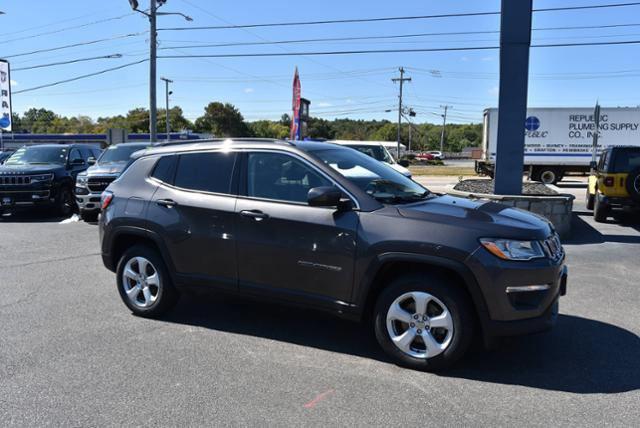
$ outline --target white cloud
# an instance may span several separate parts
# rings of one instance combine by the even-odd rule
[[[316,105],[318,105],[318,107],[331,107],[332,105],[331,103],[327,102],[320,102]]]
[[[348,104],[352,104],[353,102],[353,100],[349,98],[349,99],[346,100],[347,105]]]
[[[244,93],[253,93],[254,91],[254,89],[252,88],[245,88],[244,91]]]
[[[499,86],[496,85],[496,86],[491,87],[488,91],[488,93],[492,96],[496,98],[499,96]]]
[[[10,82],[12,86],[17,86],[19,85],[18,82],[12,79]]]
[[[495,60],[493,56],[486,56],[482,58],[481,57],[481,61],[485,61],[486,62]]]
[[[472,59],[468,58],[470,57],[465,56],[461,57],[461,61],[466,62],[468,62]]]

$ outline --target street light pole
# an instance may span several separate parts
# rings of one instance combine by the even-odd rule
[[[403,90],[403,83],[406,81],[411,81],[411,78],[404,78],[404,68],[400,66],[399,70],[400,74],[400,78],[393,78],[392,82],[400,82],[399,95],[398,120],[397,139],[397,160],[401,159],[400,158],[400,154],[401,132],[402,108]]]
[[[440,107],[444,109],[444,114],[442,115],[443,119],[443,123],[441,132],[440,145],[440,152],[444,154],[444,147],[445,129],[446,125],[447,113],[448,109],[452,107],[451,106],[445,105]]]
[[[149,128],[151,142],[156,142],[157,138],[157,82],[157,15],[179,15],[189,22],[194,20],[189,16],[179,12],[157,12],[158,8],[166,3],[166,0],[150,0],[149,13],[138,9],[139,5],[138,0],[128,0],[133,10],[140,13],[148,17],[150,24],[150,49],[149,88],[149,117],[150,121]]]
[[[169,90],[169,83],[173,83],[173,81],[167,78],[161,76],[161,80],[165,82],[165,89],[166,101],[165,105],[166,113],[166,141],[169,142],[170,140],[170,129],[169,108],[169,95],[173,94]]]

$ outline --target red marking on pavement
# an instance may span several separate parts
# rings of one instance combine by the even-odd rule
[[[303,405],[304,408],[310,409],[315,407],[318,403],[334,393],[334,389],[330,389],[320,394],[315,397],[315,398]]]

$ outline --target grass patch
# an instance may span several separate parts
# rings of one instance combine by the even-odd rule
[[[476,176],[476,173],[473,167],[440,166],[412,166],[408,169],[410,169],[411,173],[416,176],[424,175],[437,176]]]

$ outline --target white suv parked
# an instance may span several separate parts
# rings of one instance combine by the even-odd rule
[[[333,140],[327,142],[349,147],[359,151],[377,160],[388,164],[389,166],[407,177],[411,178],[411,172],[405,167],[408,166],[408,162],[402,161],[398,163],[384,145],[378,141],[365,141],[343,140]]]

